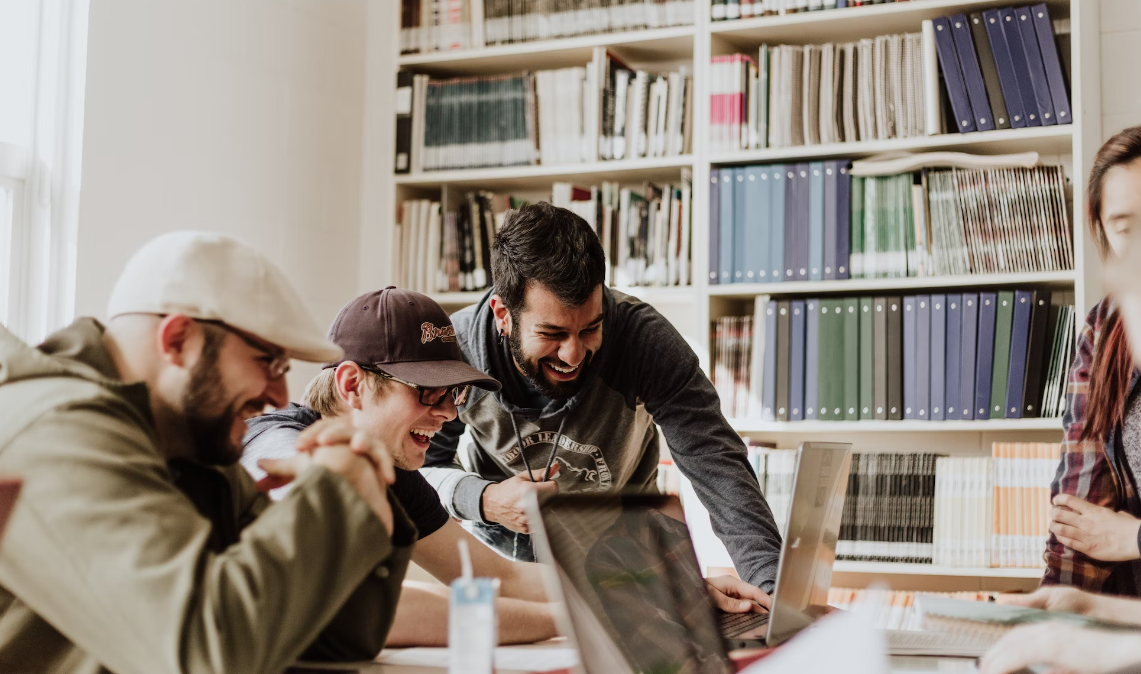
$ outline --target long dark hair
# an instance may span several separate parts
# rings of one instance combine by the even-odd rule
[[[1119,312],[1111,311],[1102,327],[1094,347],[1094,357],[1090,373],[1087,405],[1088,417],[1081,435],[1082,439],[1103,438],[1123,420],[1126,400],[1134,365]],[[1087,220],[1090,231],[1103,260],[1113,255],[1101,218],[1104,179],[1110,169],[1129,164],[1141,158],[1141,126],[1134,126],[1121,131],[1106,142],[1095,156],[1087,188]]]

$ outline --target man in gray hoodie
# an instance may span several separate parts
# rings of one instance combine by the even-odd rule
[[[452,316],[465,361],[503,383],[500,392],[474,391],[455,419],[434,436],[422,470],[452,516],[473,522],[475,534],[503,553],[520,560],[533,560],[527,519],[519,498],[529,490],[540,494],[615,491],[654,491],[659,460],[657,427],[661,427],[677,467],[692,481],[695,491],[711,515],[713,529],[726,546],[741,578],[771,593],[776,574],[781,543],[778,529],[748,462],[744,444],[721,414],[717,394],[685,340],[655,308],[604,286],[605,258],[599,239],[585,221],[568,210],[540,202],[513,212],[492,246],[493,288],[476,304]],[[462,463],[456,453],[466,426],[474,442],[465,447]]]

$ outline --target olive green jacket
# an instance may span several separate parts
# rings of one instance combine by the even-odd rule
[[[215,553],[208,542],[220,521],[203,518],[189,498],[173,484],[172,473],[161,455],[144,384],[123,385],[102,339],[103,327],[92,319],[80,319],[33,349],[0,326],[0,474],[22,477],[25,483],[0,548],[0,672],[114,672],[118,674],[158,674],[182,672],[281,672],[296,659],[369,660],[380,651],[389,630],[416,532],[401,508],[393,501],[396,526],[391,538],[363,499],[340,477],[318,466],[306,471],[282,501],[271,505],[239,465],[222,469],[233,496],[233,520],[222,524],[241,534],[238,541]]]

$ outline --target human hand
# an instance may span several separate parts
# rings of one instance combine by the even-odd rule
[[[1071,586],[1044,586],[1029,594],[1002,594],[997,597],[996,603],[1053,611],[1065,612],[1084,615],[1095,615],[1097,600],[1103,598],[1096,595],[1083,591]]]
[[[1035,665],[1047,665],[1049,672],[1073,674],[1104,674],[1141,661],[1141,642],[1134,633],[1086,629],[1058,622],[1047,622],[1015,628],[1008,633],[980,659],[979,674],[1008,674]]]
[[[759,588],[732,576],[719,576],[706,579],[707,589],[717,607],[728,613],[763,612],[771,608],[771,598]]]
[[[1126,512],[1116,512],[1108,508],[1093,504],[1068,494],[1059,494],[1054,499],[1054,506],[1050,511],[1049,530],[1066,546],[1097,560],[1114,562],[1141,559],[1141,551],[1138,547],[1138,531],[1141,521]]]
[[[543,470],[533,470],[529,473],[522,473],[501,482],[489,485],[482,494],[482,503],[484,516],[488,521],[498,523],[510,530],[525,534],[529,533],[529,528],[524,498],[529,492],[534,492],[538,495],[540,502],[558,493],[558,484],[552,479],[558,475],[560,464],[556,462],[548,474],[549,480],[542,482]],[[532,475],[535,481],[530,480]]]
[[[334,419],[321,419],[306,429],[299,436],[295,444],[300,453],[313,453],[318,447],[343,445],[355,453],[369,460],[377,471],[380,478],[385,484],[392,484],[395,480],[394,464],[386,442],[382,439],[356,427],[346,421]]]
[[[369,459],[356,453],[344,445],[331,446],[319,446],[308,452],[300,452],[290,457],[279,459],[262,459],[257,464],[267,475],[257,482],[257,489],[264,491],[288,484],[299,477],[312,466],[321,466],[342,477],[362,498],[381,522],[390,536],[393,532],[394,524],[392,509],[386,494],[386,485]]]

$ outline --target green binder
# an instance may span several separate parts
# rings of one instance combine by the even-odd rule
[[[991,395],[990,418],[995,419],[1004,417],[1010,350],[1012,322],[1014,303],[1014,291],[1003,291],[998,293],[998,303],[996,315],[994,353],[991,388]]]
[[[849,272],[851,278],[865,277],[865,235],[864,178],[853,176],[851,180],[850,193],[851,204],[850,233]]]
[[[859,373],[860,345],[860,302],[858,298],[847,298],[842,301],[842,315],[844,323],[843,360],[843,418],[852,421],[859,419],[859,390],[860,386]]]
[[[834,350],[830,343],[836,339],[833,308],[835,300],[823,298],[817,302],[818,321],[817,384],[817,403],[818,407],[817,418],[821,420],[837,420],[833,412],[835,408],[832,392],[834,370],[837,364],[832,362],[832,357]]]
[[[859,305],[859,363],[858,367],[859,407],[859,420],[875,419],[874,400],[873,347],[873,302],[871,297],[863,297],[858,299]]]

